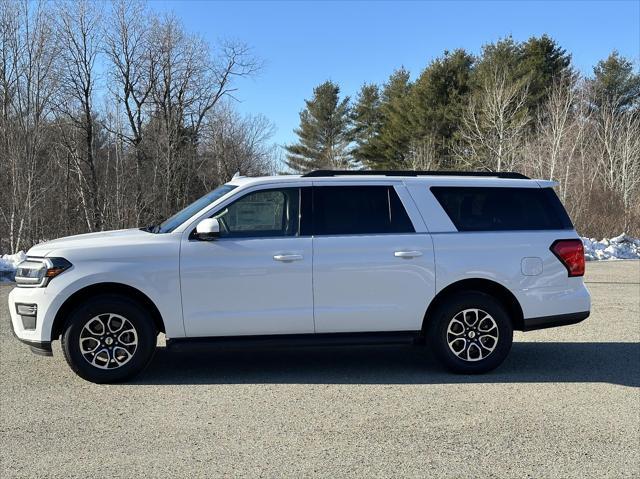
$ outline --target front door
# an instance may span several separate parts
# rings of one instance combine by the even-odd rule
[[[187,337],[314,333],[312,285],[312,238],[300,236],[300,215],[301,188],[262,189],[248,193],[212,214],[219,220],[221,229],[219,240],[201,241],[185,236],[182,243],[180,265],[184,323]]]

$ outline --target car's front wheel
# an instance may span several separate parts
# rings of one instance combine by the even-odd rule
[[[509,317],[501,303],[493,297],[480,292],[467,292],[453,296],[437,308],[427,325],[427,341],[438,359],[449,369],[457,373],[474,374],[490,371],[502,363],[511,349],[513,337],[513,328]]]
[[[157,334],[153,321],[148,312],[136,302],[127,297],[115,295],[105,295],[91,298],[74,310],[67,323],[62,335],[62,348],[64,356],[71,369],[84,379],[97,383],[119,382],[130,378],[142,371],[149,363],[155,350]]]

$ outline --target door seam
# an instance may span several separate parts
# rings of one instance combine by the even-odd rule
[[[312,235],[311,239],[312,243],[311,244],[311,276],[312,298],[312,317],[314,330],[314,334],[318,333],[317,332],[316,319],[315,312],[315,295],[314,278],[315,274],[314,269],[315,253],[314,249],[315,243],[315,239]]]

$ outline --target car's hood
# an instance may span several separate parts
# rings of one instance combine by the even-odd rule
[[[60,238],[55,240],[44,242],[34,246],[27,252],[28,256],[45,257],[49,255],[54,251],[93,248],[91,247],[120,246],[124,246],[128,244],[140,244],[138,243],[150,240],[154,235],[139,229],[126,229],[122,230],[108,231],[84,234]]]

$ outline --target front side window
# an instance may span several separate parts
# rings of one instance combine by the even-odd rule
[[[367,186],[318,186],[313,188],[313,213],[314,233],[318,235],[384,234],[416,232],[393,186]]]
[[[216,213],[213,217],[218,219],[220,226],[220,237],[264,237],[297,236],[299,232],[300,215],[299,210],[300,204],[298,188],[285,188],[256,191],[241,198]]]
[[[148,231],[155,233],[170,233],[194,215],[212,203],[218,200],[236,188],[237,186],[225,184],[208,193],[189,205],[179,212],[175,214],[157,226],[151,227]]]

